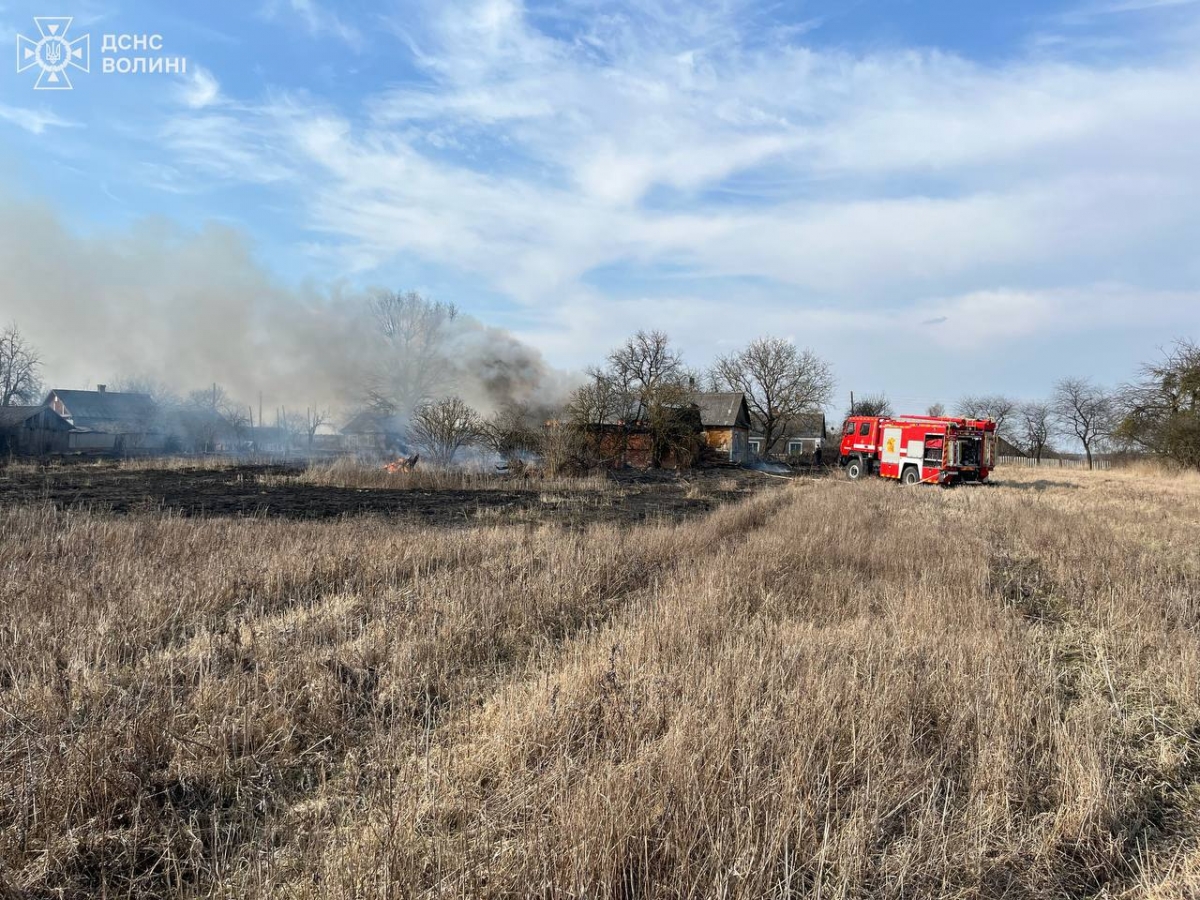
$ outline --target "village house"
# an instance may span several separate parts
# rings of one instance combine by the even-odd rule
[[[816,460],[818,448],[824,455],[826,434],[826,418],[824,412],[813,412],[799,416],[786,422],[770,448],[764,447],[765,440],[761,431],[755,431],[750,434],[749,443],[751,451],[759,458],[780,458],[797,461],[804,459],[811,461]]]
[[[996,455],[1019,458],[1026,458],[1028,454],[1002,436],[996,435]],[[1043,450],[1043,458],[1048,454]]]
[[[96,391],[54,389],[42,404],[70,422],[75,427],[69,437],[69,450],[117,453],[140,453],[161,452],[165,449],[168,436],[155,402],[148,394],[108,392],[105,385],[98,385]]]
[[[244,429],[216,410],[205,408],[191,409],[174,409],[163,415],[162,427],[166,434],[166,452],[199,453],[225,453],[239,451],[244,443],[243,433]]]
[[[708,448],[722,460],[740,464],[750,461],[750,437],[751,420],[744,394],[740,392],[698,392],[692,395],[692,399],[699,411],[701,424]]]
[[[361,453],[384,455],[392,455],[409,452],[405,437],[405,428],[403,420],[399,416],[374,410],[364,410],[356,415],[339,430],[346,439],[344,445],[346,449]]]
[[[44,406],[10,406],[0,408],[0,456],[36,456],[67,453],[69,447],[69,437],[73,429],[71,423],[51,409]]]
[[[690,468],[694,464],[706,445],[699,409],[695,403],[669,407],[669,422],[663,423],[657,431],[645,420],[632,418],[606,417],[605,421],[577,427],[585,434],[593,452],[598,456],[602,464],[610,468],[649,469],[653,468],[676,469]]]

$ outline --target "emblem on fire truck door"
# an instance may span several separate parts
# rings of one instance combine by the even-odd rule
[[[891,454],[895,453],[895,449],[896,441],[894,437],[889,437],[886,442],[886,449],[887,453]]]

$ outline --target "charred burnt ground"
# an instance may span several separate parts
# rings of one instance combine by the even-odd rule
[[[305,470],[304,463],[210,465],[125,468],[115,463],[0,467],[0,506],[47,504],[60,508],[124,515],[161,511],[192,517],[251,517],[321,520],[352,516],[374,516],[444,527],[485,524],[556,523],[571,526],[601,522],[626,523],[691,517],[763,490],[777,489],[787,481],[749,470],[724,467],[702,468],[681,472],[628,470],[609,473],[601,489],[582,481],[579,487],[548,486],[536,477],[497,475],[486,488],[361,488],[302,483],[294,478]]]

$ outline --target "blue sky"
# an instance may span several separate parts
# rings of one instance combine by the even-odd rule
[[[867,0],[805,3],[525,3],[513,1],[339,4],[324,0],[176,3],[78,1],[59,6],[0,0],[0,28],[10,36],[35,34],[34,15],[73,15],[72,34],[92,34],[93,67],[69,92],[34,92],[32,72],[0,76],[0,198],[14,210],[40,209],[81,242],[228,228],[259,278],[282,292],[381,285],[421,289],[521,335],[557,366],[580,370],[637,327],[665,328],[697,366],[761,333],[787,336],[831,359],[842,391],[888,391],[905,410],[983,390],[1035,397],[1065,374],[1117,383],[1176,336],[1200,336],[1200,3],[1183,0],[970,3]],[[104,75],[98,70],[101,33],[162,34],[165,54],[188,58],[188,75]],[[49,361],[78,378],[104,371],[104,359],[74,360],[53,341],[54,318],[9,279],[0,313],[53,345]],[[177,285],[138,284],[159,310],[179,301]],[[88,294],[87,272],[71,283]]]

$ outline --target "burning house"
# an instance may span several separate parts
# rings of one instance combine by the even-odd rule
[[[168,435],[156,404],[148,394],[108,392],[105,385],[98,385],[96,391],[54,389],[50,392],[43,404],[75,426],[69,437],[69,450],[117,453],[147,453],[164,451]]]
[[[18,455],[23,456],[36,456],[66,453],[69,448],[70,436],[73,430],[72,424],[53,410],[44,406],[12,406],[0,408],[0,456]]]

